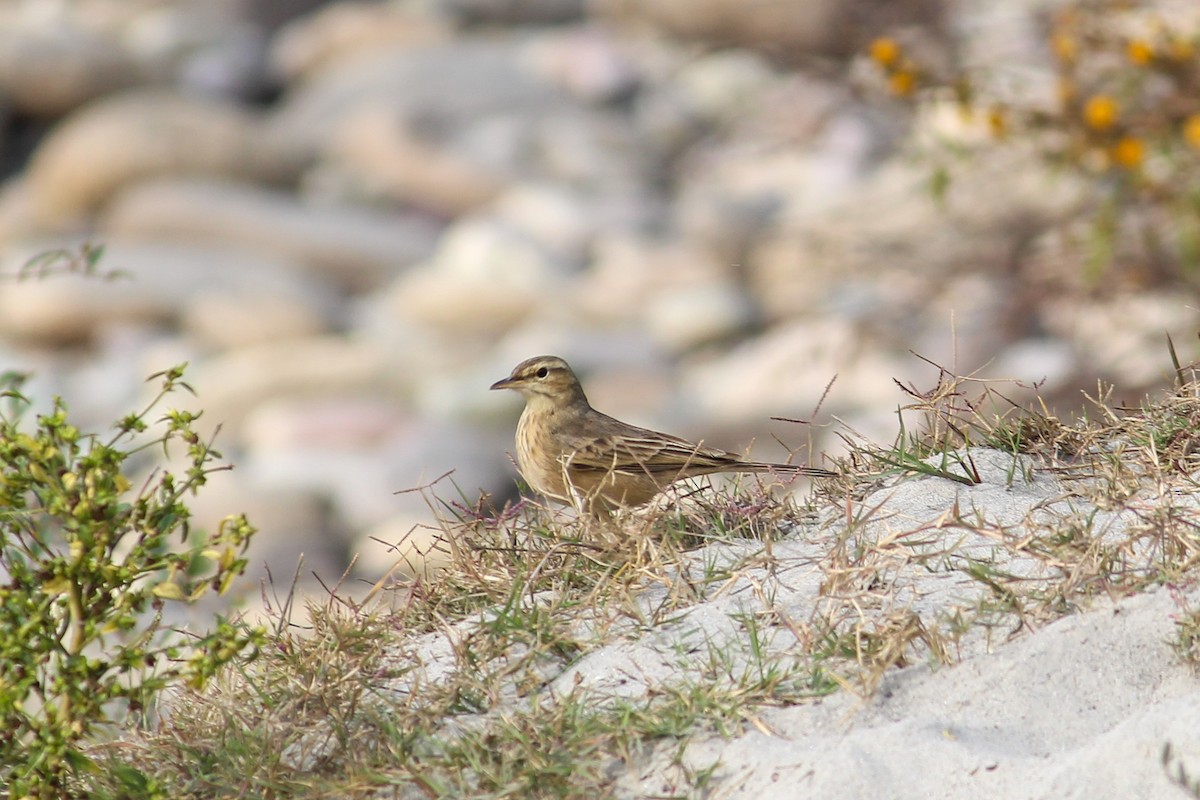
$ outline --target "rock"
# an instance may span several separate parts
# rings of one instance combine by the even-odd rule
[[[686,304],[672,301],[670,296],[680,292],[698,298],[713,286],[726,287],[734,299],[740,291],[733,286],[734,270],[719,263],[708,253],[686,241],[654,239],[638,236],[609,236],[598,240],[591,267],[576,284],[575,300],[578,306],[594,319],[617,324],[666,325],[656,331],[662,342],[675,339],[677,345],[684,346],[684,341],[699,341],[678,327],[687,321],[676,317],[676,313],[687,313]],[[734,303],[729,303],[722,314],[732,313]],[[656,313],[669,315],[670,319],[654,319]],[[725,303],[708,296],[712,303]],[[657,313],[651,306],[657,303],[660,309]]]
[[[102,207],[115,193],[134,182],[161,175],[198,175],[277,183],[295,179],[307,158],[303,153],[273,139],[256,115],[227,102],[152,91],[138,91],[103,99],[69,116],[47,136],[32,156],[26,175],[36,221],[48,228],[74,226]]]
[[[247,415],[240,437],[243,446],[255,452],[299,448],[356,450],[375,447],[399,428],[412,421],[410,415],[402,410],[396,401],[379,395],[362,395],[345,392],[341,387],[331,386],[326,392],[316,395],[283,397],[263,402]]]
[[[431,499],[412,491],[454,472],[439,483],[433,493],[449,502],[460,502],[459,489],[471,504],[481,493],[503,490],[509,480],[505,451],[511,448],[511,437],[457,420],[417,419],[383,394],[361,392],[350,398],[342,389],[319,395],[278,394],[247,416],[242,429],[250,446],[245,461],[246,473],[264,486],[299,488],[330,500],[340,522],[353,536],[398,514],[415,515],[432,522]],[[365,421],[355,420],[355,415],[365,410],[370,418]],[[486,385],[476,391],[487,393]],[[371,440],[363,441],[364,431]]]
[[[123,37],[142,58],[155,64],[158,72],[169,76],[171,85],[211,96],[254,99],[260,97],[271,88],[266,66],[266,34],[259,26],[237,18],[220,4],[176,3],[145,11],[131,19]]]
[[[273,31],[294,18],[311,13],[320,8],[327,0],[233,0],[232,7],[240,17],[268,31]]]
[[[102,230],[109,235],[136,238],[189,240],[203,243],[230,242],[294,263],[349,292],[374,288],[432,251],[437,234],[437,226],[424,219],[360,208],[320,207],[303,203],[286,194],[243,184],[184,178],[143,182],[119,194],[102,220]]]
[[[392,117],[409,130],[419,130],[423,137],[455,152],[475,156],[481,165],[495,170],[511,163],[517,138],[530,135],[525,128],[550,107],[562,102],[563,94],[521,67],[515,43],[466,37],[456,41],[419,47],[396,46],[379,48],[332,61],[286,94],[271,123],[281,136],[291,136],[298,146],[316,151],[324,150],[344,121],[363,108],[375,109]],[[487,134],[472,148],[463,137],[480,136],[483,130]]]
[[[404,318],[409,323],[429,327],[455,336],[490,337],[501,334],[529,316],[534,310],[540,296],[536,289],[500,280],[495,284],[455,274],[446,274],[432,268],[422,268],[406,274],[391,287],[383,300],[388,313]]]
[[[583,18],[587,5],[587,0],[437,0],[435,6],[466,24],[537,25],[554,24],[575,21]]]
[[[16,176],[0,185],[0,249],[5,249],[27,239],[38,226],[32,197],[26,180],[21,176]]]
[[[837,318],[808,320],[777,327],[722,354],[704,356],[686,362],[681,384],[681,394],[690,400],[698,416],[715,422],[732,424],[749,419],[764,419],[771,416],[807,417],[818,404],[830,380],[837,376],[838,397],[845,397],[851,405],[866,401],[868,394],[846,375],[851,371],[860,372],[859,366],[866,358],[872,370],[880,366],[866,354],[857,354],[858,338],[851,327]],[[880,391],[894,392],[893,374],[886,371],[873,373],[880,387],[870,394],[873,403]]]
[[[180,322],[181,329],[207,345],[223,350],[276,341],[310,337],[329,332],[331,320],[327,309],[320,307],[329,305],[312,298],[308,303],[296,297],[282,297],[272,293],[256,295],[240,292],[203,291],[194,295],[182,311]]]
[[[630,27],[651,26],[674,36],[716,45],[735,45],[759,50],[780,61],[802,63],[816,55],[845,57],[857,52],[875,37],[899,25],[940,27],[942,9],[940,0],[915,0],[897,3],[892,0],[860,0],[854,3],[841,3],[834,0],[626,0],[598,0],[592,4],[593,12],[602,19]]]
[[[913,314],[940,283],[961,272],[963,263],[982,273],[1002,273],[1012,269],[1013,257],[1041,230],[1070,215],[1084,196],[1081,184],[1064,172],[1049,178],[1042,165],[1011,149],[990,154],[990,158],[960,162],[945,200],[937,201],[928,190],[929,170],[895,159],[876,169],[833,204],[812,213],[781,217],[751,243],[746,259],[752,288],[769,319],[786,319],[825,300],[836,287],[861,279],[888,288],[889,319],[913,324]],[[893,302],[900,294],[913,299],[910,303]]]
[[[1190,299],[1165,289],[1090,301],[1048,301],[1044,317],[1046,326],[1052,333],[1074,342],[1087,374],[1101,374],[1124,391],[1170,382],[1172,367],[1165,343],[1165,334],[1171,333],[1186,369],[1187,359],[1183,343],[1194,333],[1195,306]],[[1094,379],[1089,381],[1094,389]]]
[[[765,112],[746,118],[728,140],[693,149],[676,197],[678,225],[688,239],[706,244],[722,263],[746,264],[750,253],[780,225],[794,219],[805,219],[837,207],[858,190],[886,146],[886,137],[869,120],[854,113],[840,113],[801,122],[797,116]],[[816,87],[812,93],[825,98],[827,111],[832,105],[828,93]],[[790,127],[790,122],[798,123],[790,134],[776,129]],[[801,131],[806,138],[796,140]]]
[[[1026,385],[1037,385],[1042,395],[1060,392],[1070,387],[1078,372],[1079,361],[1075,346],[1069,342],[1041,337],[1023,339],[1006,345],[1003,349],[987,367],[985,376],[1003,380],[1014,380]]]
[[[747,113],[760,111],[762,98],[772,86],[780,80],[765,58],[753,52],[744,50],[729,50],[706,55],[681,65],[677,79],[674,83],[692,113],[710,123],[732,124]]]
[[[639,69],[614,36],[599,29],[589,27],[542,33],[526,46],[522,62],[550,83],[561,87],[576,97],[591,103],[602,103],[614,101],[630,96],[640,83]]]
[[[249,342],[275,334],[263,327],[265,318],[196,319],[207,303],[231,302],[245,309],[261,302],[278,323],[290,319],[292,330],[326,328],[332,315],[329,289],[317,281],[297,274],[290,264],[227,246],[138,243],[115,238],[106,246],[95,277],[68,275],[10,283],[0,294],[0,332],[19,338],[59,344],[79,342],[112,325],[132,323],[165,323],[187,314],[197,334],[213,333],[219,343]],[[0,270],[12,274],[31,257],[64,242],[28,245],[10,252]],[[200,307],[191,308],[195,299],[202,298]],[[247,327],[239,327],[239,319],[244,319]]]
[[[654,168],[627,116],[618,109],[586,106],[537,76],[521,64],[521,51],[514,43],[469,38],[439,47],[378,50],[332,64],[290,94],[273,120],[280,132],[327,155],[328,164],[346,171],[349,180],[421,206],[451,215],[476,206],[517,176],[586,186],[598,195],[616,194],[622,203],[644,188]],[[350,125],[364,108],[371,110],[366,133]],[[372,178],[370,158],[379,158],[386,171]],[[444,192],[435,185],[438,175],[447,175],[451,182]],[[420,197],[426,186],[432,190],[428,202]],[[429,161],[428,165],[413,164],[418,159]]]
[[[332,336],[322,336],[305,339],[274,342],[243,348],[216,356],[193,366],[188,379],[202,401],[194,405],[205,410],[204,423],[224,426],[235,436],[240,434],[242,423],[259,404],[280,397],[322,395],[335,386],[339,392],[386,392],[394,380],[390,378],[392,361],[387,352],[373,343]]]
[[[116,37],[80,26],[76,21],[64,20],[37,22],[26,17],[9,26],[0,27],[0,93],[12,107],[28,116],[54,118],[67,113],[91,100],[116,91],[154,80],[154,74],[127,50]]]
[[[349,114],[332,137],[321,169],[334,171],[338,180],[355,185],[360,193],[430,212],[444,218],[454,219],[482,207],[502,192],[507,180],[504,175],[426,137],[421,137],[392,114],[378,108],[364,108]]]
[[[446,41],[451,37],[452,27],[438,16],[398,6],[364,2],[336,2],[327,4],[313,13],[294,20],[284,27],[275,38],[271,48],[270,62],[277,74],[291,82],[319,72],[335,62],[378,48],[424,46]]]
[[[647,328],[665,348],[673,352],[683,352],[703,345],[730,339],[739,333],[747,331],[758,319],[757,308],[743,290],[730,281],[703,283],[688,283],[648,299],[644,312]]]
[[[542,300],[553,295],[564,286],[569,267],[533,238],[498,218],[467,218],[448,229],[431,263],[427,266],[400,277],[388,292],[388,301],[395,313],[415,322],[462,333],[495,335],[511,327],[533,311]]]
[[[555,256],[556,261],[572,271],[582,269],[599,232],[599,221],[594,206],[581,193],[563,185],[548,183],[524,183],[515,185],[497,199],[492,208],[495,217],[528,235]]]

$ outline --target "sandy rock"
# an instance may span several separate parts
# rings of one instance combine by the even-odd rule
[[[1143,387],[1168,382],[1173,368],[1167,351],[1165,335],[1170,333],[1180,351],[1180,357],[1186,366],[1187,340],[1195,335],[1195,302],[1190,298],[1168,291],[1124,295],[1118,298],[1088,302],[1052,303],[1053,313],[1047,313],[1047,326],[1060,336],[1073,342],[1082,357],[1086,373],[1098,372],[1122,387]]]
[[[0,185],[0,249],[16,245],[29,237],[30,233],[37,230],[37,218],[32,195],[28,188],[28,182],[21,176],[15,176]]]
[[[359,192],[453,219],[470,212],[488,203],[502,191],[507,181],[505,177],[484,164],[476,162],[428,137],[421,136],[390,113],[379,108],[364,108],[348,114],[343,124],[338,126],[326,153],[322,169],[335,171],[338,180],[359,187]]]
[[[729,50],[702,56],[681,66],[674,85],[693,113],[706,121],[714,123],[732,123],[741,115],[757,110],[763,96],[769,88],[779,81],[779,77],[764,57],[754,52],[743,50]]]
[[[69,276],[52,280],[31,279],[6,286],[4,292],[0,292],[0,329],[6,336],[19,340],[29,340],[59,346],[78,343],[90,337],[100,325],[112,323],[165,323],[175,311],[175,305],[169,297],[146,286],[131,286],[115,280]],[[23,255],[11,261],[6,273],[16,272],[29,256]]]
[[[530,42],[523,55],[523,63],[552,84],[560,86],[574,96],[593,103],[609,102],[627,96],[637,88],[641,77],[638,65],[628,56],[615,36],[596,28],[576,28],[557,33],[543,33]]]
[[[527,234],[534,240],[548,249],[565,268],[581,269],[599,231],[599,223],[593,204],[579,192],[558,184],[546,183],[523,183],[515,185],[498,198],[491,208],[496,218]]]
[[[1025,155],[1006,151],[956,170],[947,202],[938,203],[928,191],[929,170],[893,159],[873,172],[833,204],[812,213],[780,218],[751,243],[746,260],[755,294],[771,319],[787,318],[822,301],[834,287],[862,278],[888,286],[891,293],[912,292],[917,297],[934,293],[937,284],[962,271],[964,263],[977,272],[1002,272],[1011,268],[1013,253],[1046,226],[1070,213],[1083,196],[1080,184],[1064,173],[1051,178]]]
[[[266,36],[261,27],[238,17],[223,3],[176,3],[143,12],[133,17],[123,31],[123,39],[142,59],[154,64],[158,71],[168,76],[172,85],[212,96],[251,98],[260,97],[270,84],[266,71]]]
[[[257,406],[246,418],[240,439],[243,446],[254,451],[299,447],[355,449],[375,446],[395,430],[410,421],[409,415],[402,411],[395,400],[376,395],[362,395],[349,393],[336,386],[330,386],[329,391],[316,396],[285,397],[267,401]]]
[[[684,284],[656,295],[648,300],[644,307],[645,322],[648,329],[665,348],[673,352],[683,352],[693,348],[731,338],[748,329],[756,322],[758,315],[756,306],[744,292],[730,281]]]
[[[665,324],[665,328],[656,332],[671,338],[671,331],[685,320],[656,320],[653,305],[662,302],[665,314],[686,313],[686,303],[676,303],[670,297],[695,292],[698,296],[707,292],[709,287],[726,287],[734,297],[740,291],[730,284],[736,274],[734,268],[721,264],[710,253],[686,240],[654,238],[636,235],[612,235],[597,239],[590,267],[575,284],[575,301],[591,318],[610,323],[648,325]],[[712,300],[717,304],[728,301]]]
[[[125,323],[167,323],[185,313],[197,297],[212,303],[231,298],[242,304],[264,303],[280,319],[291,317],[295,326],[325,326],[332,315],[327,287],[314,280],[297,274],[292,266],[284,262],[227,246],[132,242],[126,239],[111,239],[98,266],[99,278],[73,275],[13,283],[0,292],[0,332],[14,337],[50,342],[77,342],[91,337],[105,327]],[[248,320],[249,329],[238,328],[236,318],[220,321],[226,329],[216,332],[222,342],[253,340],[271,332],[264,331],[261,320]],[[28,258],[63,242],[25,246],[11,251],[1,271],[14,273]],[[203,332],[205,325],[199,325],[196,332]],[[203,320],[210,325],[218,324],[213,320]]]
[[[373,343],[330,336],[265,343],[240,349],[216,356],[193,366],[189,379],[201,400],[195,404],[205,410],[203,422],[211,426],[222,425],[234,436],[240,435],[241,427],[247,416],[260,404],[279,397],[300,396],[317,396],[327,393],[335,386],[339,392],[385,392],[390,382],[391,360],[387,353]]]
[[[548,107],[562,100],[561,92],[538,79],[519,64],[518,47],[507,41],[464,38],[452,42],[416,47],[401,46],[383,47],[334,61],[292,88],[273,117],[273,127],[302,145],[323,151],[342,122],[361,109],[373,107],[410,126],[417,125],[430,139],[443,141],[446,146],[464,146],[464,138],[485,129],[484,141],[464,152],[481,157],[484,166],[499,167],[512,161],[512,151],[533,115],[544,113]]]
[[[538,241],[504,221],[489,217],[464,219],[447,230],[431,263],[399,278],[389,291],[388,297],[395,313],[420,323],[463,333],[499,333],[511,327],[536,309],[540,302],[563,287],[568,268]]]
[[[389,291],[385,302],[390,313],[401,316],[410,322],[440,330],[458,336],[495,336],[511,328],[534,312],[539,299],[537,290],[507,282],[498,282],[494,285],[459,275],[441,273],[434,269],[427,268],[414,271],[402,277]]]
[[[282,29],[275,38],[271,48],[270,63],[277,73],[290,81],[318,72],[334,62],[380,47],[429,45],[447,40],[452,32],[451,27],[436,15],[418,12],[398,6],[368,2],[343,2],[327,3],[316,12],[294,20]]]
[[[1030,337],[1005,345],[988,366],[984,376],[1018,381],[1026,385],[1037,385],[1044,396],[1068,389],[1078,374],[1079,360],[1074,343],[1042,337]]]
[[[503,491],[511,481],[505,453],[511,446],[508,436],[460,421],[418,419],[395,403],[388,407],[382,395],[361,393],[350,399],[340,391],[306,397],[278,394],[247,418],[245,428],[251,445],[244,460],[246,474],[265,486],[299,488],[330,501],[338,523],[353,536],[399,514],[433,519],[427,498],[407,490],[419,489],[452,472],[433,491],[439,497],[459,502],[459,489],[473,501],[481,492]],[[363,423],[352,418],[356,411],[366,409],[372,418]],[[373,435],[370,442],[360,440],[365,430]],[[283,422],[270,418],[283,415]]]
[[[805,219],[837,208],[857,191],[886,145],[887,135],[864,116],[853,113],[831,113],[819,120],[811,118],[785,134],[776,128],[784,121],[771,109],[742,121],[741,126],[728,140],[692,150],[676,198],[677,223],[686,238],[709,246],[721,262],[746,264],[748,255],[769,235],[788,220]],[[812,92],[827,98],[828,93],[817,87]]]
[[[40,25],[28,18],[21,23],[0,28],[0,92],[14,109],[35,117],[58,117],[98,97],[153,80],[152,71],[124,47],[116,37],[66,21]]]
[[[377,138],[399,130],[399,151],[382,163],[402,163],[423,152],[435,157],[439,170],[459,163],[481,171],[491,181],[506,182],[516,176],[569,182],[600,188],[642,186],[650,168],[643,145],[626,116],[619,109],[587,106],[541,78],[523,64],[522,49],[512,42],[466,39],[447,45],[416,48],[379,50],[337,63],[296,88],[274,118],[281,132],[333,156],[339,137],[359,138],[346,125],[363,109],[371,109],[383,120],[361,137],[374,145],[365,152],[389,151]],[[407,184],[393,175],[398,192]],[[420,187],[424,170],[411,180]]]
[[[244,292],[205,291],[195,294],[183,309],[179,323],[181,329],[201,342],[221,350],[231,349],[268,342],[310,337],[329,332],[332,322],[329,305],[314,298],[285,297],[270,293],[252,296]]]
[[[122,188],[149,177],[173,174],[236,178],[249,181],[282,182],[295,178],[305,159],[302,153],[272,139],[254,114],[228,103],[155,91],[139,91],[102,99],[67,118],[42,142],[30,160],[27,177],[36,218],[46,227],[72,225],[94,212]]]
[[[889,372],[875,372],[880,366],[869,354],[857,352],[859,340],[852,328],[841,319],[830,318],[821,320],[810,320],[779,326],[720,355],[698,358],[687,363],[681,381],[683,395],[694,403],[698,414],[715,421],[735,422],[746,419],[762,419],[773,415],[782,416],[808,417],[816,406],[830,380],[839,375],[835,400],[843,398],[852,405],[876,400],[880,391],[895,392]],[[880,387],[868,397],[861,394],[865,387],[857,386],[846,374],[862,364],[868,374],[874,372]]]
[[[434,224],[418,218],[360,208],[322,207],[303,203],[285,194],[244,184],[184,178],[150,181],[133,186],[116,197],[102,220],[102,229],[108,234],[129,238],[170,239],[204,242],[231,242],[296,264],[350,292],[377,287],[406,266],[430,254],[438,231]]]
[[[326,0],[233,0],[232,7],[239,16],[268,31],[272,31],[299,16],[309,14],[320,8]]]

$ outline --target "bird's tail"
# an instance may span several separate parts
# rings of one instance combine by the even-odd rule
[[[800,475],[805,475],[813,477],[835,477],[837,473],[824,469],[798,465],[783,464],[763,462],[740,462],[729,467],[727,471],[747,473],[774,473]]]

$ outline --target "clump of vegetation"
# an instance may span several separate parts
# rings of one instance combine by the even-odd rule
[[[1030,146],[1055,168],[1088,179],[1096,202],[1087,209],[1090,236],[1085,237],[1086,258],[1093,281],[1111,268],[1137,269],[1143,280],[1182,280],[1194,286],[1200,284],[1200,75],[1200,30],[1195,16],[1187,22],[1144,4],[1118,0],[1073,0],[1050,13],[1044,20],[1046,49],[1056,80],[1052,92],[1032,91],[1008,75],[940,67],[925,62],[899,38],[881,38],[872,44],[868,54],[889,93],[917,106],[952,103],[965,121],[993,144]],[[938,166],[934,186],[944,188],[952,173]]]
[[[228,517],[214,533],[191,530],[186,501],[220,465],[220,454],[194,430],[195,414],[168,409],[159,420],[152,417],[170,393],[188,388],[180,366],[150,378],[161,383],[159,394],[143,410],[120,419],[111,434],[85,433],[71,423],[66,405],[56,398],[51,411],[28,420],[29,401],[21,392],[24,377],[8,372],[0,380],[0,520],[0,777],[12,798],[59,798],[90,795],[94,764],[86,749],[122,715],[134,719],[152,711],[162,689],[179,682],[199,688],[223,666],[254,652],[262,633],[219,618],[212,630],[186,637],[163,626],[163,610],[167,602],[195,600],[207,592],[224,592],[246,566],[245,552],[255,530],[244,517]],[[187,468],[181,476],[160,470],[138,487],[130,479],[138,454],[155,448],[185,453]],[[148,787],[132,767],[122,774],[132,786]]]

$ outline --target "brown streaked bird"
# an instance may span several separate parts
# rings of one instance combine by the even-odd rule
[[[532,489],[559,502],[580,505],[596,516],[610,513],[618,507],[643,505],[677,480],[721,472],[748,473],[772,472],[827,477],[836,473],[817,468],[749,461],[736,454],[619,421],[592,408],[575,374],[563,359],[553,356],[537,356],[517,364],[510,376],[491,385],[492,390],[511,389],[520,393],[527,401],[516,431],[516,458],[519,471]]]

